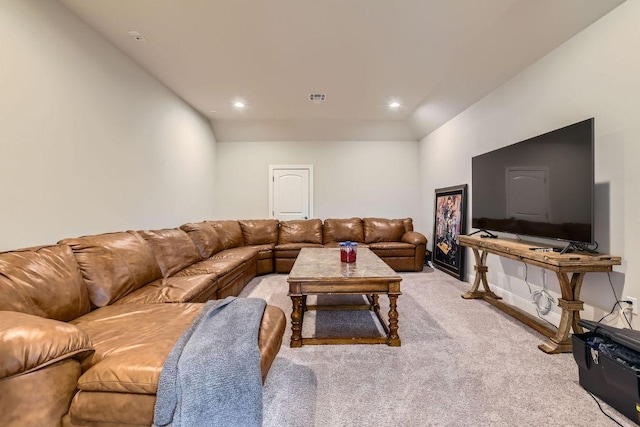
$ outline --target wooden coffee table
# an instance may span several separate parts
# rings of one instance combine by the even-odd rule
[[[387,344],[391,346],[400,346],[401,342],[398,331],[397,297],[401,295],[400,288],[401,277],[368,248],[358,248],[357,262],[349,264],[340,262],[339,248],[302,248],[288,277],[289,291],[293,307],[291,315],[292,333],[290,346],[293,348],[308,344]],[[365,309],[374,311],[387,336],[357,337],[336,337],[302,338],[302,327],[305,310],[324,310],[322,309],[360,310]],[[366,295],[368,304],[356,305],[328,306],[306,305],[306,295],[346,295],[348,294]],[[378,298],[381,293],[389,297],[389,325],[381,318]]]

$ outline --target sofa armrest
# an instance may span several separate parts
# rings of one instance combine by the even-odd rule
[[[67,323],[19,312],[5,311],[0,311],[0,379],[31,372],[63,360],[73,358],[80,360],[94,352],[89,338],[86,333],[75,326]]]
[[[402,242],[416,245],[426,245],[427,241],[426,237],[422,234],[418,232],[412,231],[408,232],[405,232],[402,237],[401,240]]]

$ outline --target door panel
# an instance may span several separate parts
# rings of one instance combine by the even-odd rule
[[[271,185],[271,217],[282,220],[307,219],[311,217],[312,172],[309,167],[281,167],[272,167],[270,176]]]

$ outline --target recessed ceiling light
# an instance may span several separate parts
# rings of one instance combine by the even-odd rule
[[[389,103],[389,108],[394,109],[396,109],[400,107],[400,103],[396,101],[394,101]]]
[[[138,41],[147,41],[145,37],[139,32],[134,30],[126,32],[135,40]]]
[[[244,103],[240,101],[237,101],[233,104],[235,108],[241,109],[245,107],[245,105]]]

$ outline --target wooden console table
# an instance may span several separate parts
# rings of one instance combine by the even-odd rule
[[[521,321],[549,338],[546,342],[537,346],[546,353],[560,353],[573,351],[570,333],[572,328],[575,333],[583,333],[582,329],[578,324],[583,303],[580,299],[580,291],[585,274],[589,272],[611,272],[613,265],[621,265],[621,258],[616,256],[584,253],[574,253],[562,254],[554,252],[542,252],[531,250],[532,247],[540,247],[540,244],[501,238],[483,238],[479,236],[458,235],[459,245],[470,247],[474,252],[476,277],[471,289],[461,296],[466,299],[483,299],[499,309]],[[490,290],[487,278],[486,258],[488,253],[519,261],[555,272],[561,288],[561,296],[557,305],[562,309],[560,323],[557,328],[547,325],[537,318],[519,309],[502,302],[499,297]],[[481,283],[484,291],[478,290]]]

